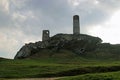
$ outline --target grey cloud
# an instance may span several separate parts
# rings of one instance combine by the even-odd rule
[[[100,2],[96,5],[88,1],[81,3],[76,9],[75,7],[75,12],[79,14],[81,18],[81,26],[84,27],[91,27],[93,25],[101,24],[108,20],[109,20],[109,19],[115,10],[119,9],[120,5],[119,6],[120,2],[120,1],[116,0],[97,0]]]
[[[68,21],[72,20],[72,16],[70,7],[68,5],[67,1],[59,0],[55,1],[57,0],[50,0],[52,1],[44,0],[34,0],[29,1],[26,5],[27,6],[24,6],[22,11],[25,12],[27,12],[29,10],[31,10],[35,15],[38,19],[37,20],[31,19],[29,19],[22,24],[19,24],[22,26],[21,29],[24,25],[23,32],[25,29],[25,33],[30,34],[31,34],[32,31],[32,34],[35,33],[35,35],[40,34],[39,31],[39,30],[46,29],[53,29],[57,28],[57,30],[61,30],[62,32],[62,27],[70,26],[69,25],[70,22]],[[60,31],[57,31],[55,30],[53,34],[54,34]],[[28,5],[29,7],[29,8],[27,7]],[[25,10],[26,8],[26,11]]]
[[[99,24],[107,20],[110,16],[111,15],[107,13],[98,9],[93,9],[92,11],[85,16],[83,18],[81,15],[81,22],[83,26],[93,25],[94,23],[94,25]]]
[[[23,22],[22,23],[18,21],[18,22],[15,21],[14,23],[17,23],[19,25],[25,34],[36,35],[36,36],[40,34],[40,31],[42,31],[42,29],[47,29],[54,30],[52,34],[54,34],[58,32],[64,32],[64,26],[66,30],[67,29],[71,29],[67,32],[72,31],[72,17],[75,13],[76,14],[80,15],[81,21],[81,27],[85,28],[83,27],[85,26],[99,24],[107,20],[111,15],[111,13],[107,13],[105,9],[101,9],[101,7],[93,5],[93,3],[87,0],[75,8],[71,9],[71,4],[70,6],[67,0],[34,0],[28,0],[25,4],[24,2],[24,6],[20,7],[17,7],[13,5],[10,5],[13,7],[11,7],[12,12],[17,12],[17,11],[23,14],[29,12],[27,11],[32,11],[33,13],[37,18],[38,19],[33,19],[29,18]],[[120,1],[116,0],[97,0],[101,3],[98,5],[104,5],[102,6],[107,5],[109,10],[113,6],[117,9],[119,5],[118,5]],[[9,21],[9,18],[11,18],[7,16],[6,18],[4,16],[3,22],[7,17]],[[57,28],[56,29],[56,30],[53,29]],[[9,22],[8,24],[10,24]]]
[[[4,27],[9,25],[13,22],[11,22],[11,17],[7,14],[1,11],[0,12],[0,27]]]
[[[28,12],[28,11],[32,11],[35,16],[38,19],[35,19],[27,17],[27,20],[23,21],[24,22],[16,21],[12,21],[10,16],[6,15],[3,15],[5,14],[1,12],[1,13],[0,17],[4,19],[1,20],[1,24],[6,25],[4,24],[5,22],[10,25],[11,23],[13,23],[12,27],[17,28],[15,24],[17,24],[19,27],[24,33],[25,34],[29,36],[32,35],[37,36],[41,34],[43,29],[50,29],[52,34],[55,34],[59,32],[65,32],[72,33],[72,17],[75,13],[76,14],[80,15],[81,23],[81,27],[86,29],[86,27],[95,24],[93,25],[99,24],[107,20],[111,15],[112,14],[105,11],[107,10],[103,9],[100,8],[103,8],[96,5],[93,5],[93,3],[87,0],[81,3],[80,4],[80,5],[75,8],[70,9],[72,5],[69,4],[67,0],[33,0],[27,0],[24,4],[24,6],[18,7],[11,2],[10,9],[11,7],[11,14],[15,13],[16,12],[20,12],[18,13],[24,14]],[[106,5],[109,7],[106,9],[111,9],[111,7],[117,8],[120,6],[118,5],[120,1],[116,0],[97,0],[101,3],[98,5],[102,6]]]
[[[41,32],[42,34],[42,30],[45,29],[50,29],[52,34],[54,34],[58,32],[64,32],[65,28],[64,30],[64,26],[66,28],[68,25],[69,27],[68,26],[69,30],[71,25],[71,27],[71,31],[72,29],[71,23],[72,25],[72,13],[70,7],[67,2],[68,1],[59,0],[55,1],[57,0],[47,1],[49,0],[31,0],[25,5],[27,6],[25,6],[19,10],[20,9],[17,9],[21,12],[27,12],[27,11],[31,10],[37,18],[37,20],[31,19],[28,18],[25,22],[22,23],[18,22],[18,26],[19,24],[25,33],[26,34],[32,34],[38,36],[36,35],[40,35]],[[25,10],[26,8],[26,11]]]
[[[120,0],[99,0],[99,1],[107,6],[109,6],[111,8],[115,8],[120,7]]]

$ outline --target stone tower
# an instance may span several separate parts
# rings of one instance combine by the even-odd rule
[[[79,21],[79,16],[78,15],[74,15],[73,18],[73,34],[80,34],[80,30]]]
[[[49,30],[43,30],[42,39],[42,41],[46,41],[49,40],[49,34],[50,34]]]

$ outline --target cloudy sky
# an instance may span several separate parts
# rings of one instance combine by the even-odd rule
[[[87,34],[95,36],[102,38],[103,42],[108,42],[114,44],[120,43],[120,0],[0,0],[0,57],[11,58],[13,58],[19,49],[26,43],[38,41],[40,41],[42,36],[42,30],[45,29],[49,29],[50,31],[51,36],[52,36],[58,33],[73,33],[72,23],[72,19],[73,15],[77,15],[76,14],[80,16],[80,19],[81,33]]]

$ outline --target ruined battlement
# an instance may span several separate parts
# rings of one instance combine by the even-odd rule
[[[49,37],[50,33],[49,30],[43,30],[42,39],[42,41],[46,41],[49,40],[50,36]]]

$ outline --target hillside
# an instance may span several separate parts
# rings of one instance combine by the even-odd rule
[[[10,78],[13,80],[13,78],[44,78],[57,77],[62,79],[59,80],[64,80],[67,78],[63,79],[61,77],[65,77],[69,78],[66,80],[82,80],[83,77],[83,80],[103,80],[105,78],[105,80],[119,80],[120,78],[119,76],[120,72],[120,61],[116,60],[105,60],[89,59],[81,57],[75,57],[70,59],[66,58],[49,58],[31,59],[25,59],[19,60],[21,59],[13,60],[6,60],[0,61],[0,65],[1,67],[0,69],[0,80],[5,80],[3,79],[1,79],[1,78],[5,78],[5,79],[6,80]],[[105,73],[106,74],[101,74],[101,73]],[[115,79],[113,78],[116,77]],[[102,77],[103,79],[101,79]],[[14,79],[16,80],[18,79]],[[112,72],[114,73],[111,73]],[[118,75],[115,75],[116,74]],[[76,77],[73,77],[74,76]],[[111,79],[108,79],[109,78]],[[116,79],[117,78],[119,79]]]
[[[101,44],[102,40],[100,38],[87,35],[83,34],[76,35],[70,34],[58,34],[54,36],[49,39],[50,40],[45,41],[41,41],[34,43],[25,44],[18,52],[15,57],[15,59],[31,58],[42,57],[54,57],[52,56],[56,57],[54,56],[61,57],[65,57],[63,56],[69,57],[70,55],[72,56],[79,55],[83,55],[89,52],[91,52],[95,51],[98,45]]]
[[[25,44],[17,53],[15,57],[15,59],[19,59],[32,58],[37,58],[48,57],[46,58],[50,57],[53,58],[51,57],[62,58],[66,58],[64,57],[69,58],[79,56],[89,58],[106,59],[120,59],[120,45],[118,44],[114,45],[107,43],[102,43],[102,39],[101,39],[98,37],[94,37],[89,35],[81,34],[77,35],[69,34],[57,34],[53,36],[48,40],[46,41],[41,41],[33,43]]]
[[[114,45],[107,43],[102,43],[102,41],[100,38],[87,35],[83,34],[78,35],[66,34],[57,34],[49,39],[48,41],[41,41],[34,43],[25,44],[18,52],[14,60],[4,60],[0,62],[0,66],[2,66],[0,69],[0,77],[5,79],[6,80],[6,78],[44,78],[57,77],[61,80],[119,80],[120,78],[119,76],[120,72],[119,73],[120,69],[120,54],[119,52],[120,48],[120,44]]]

